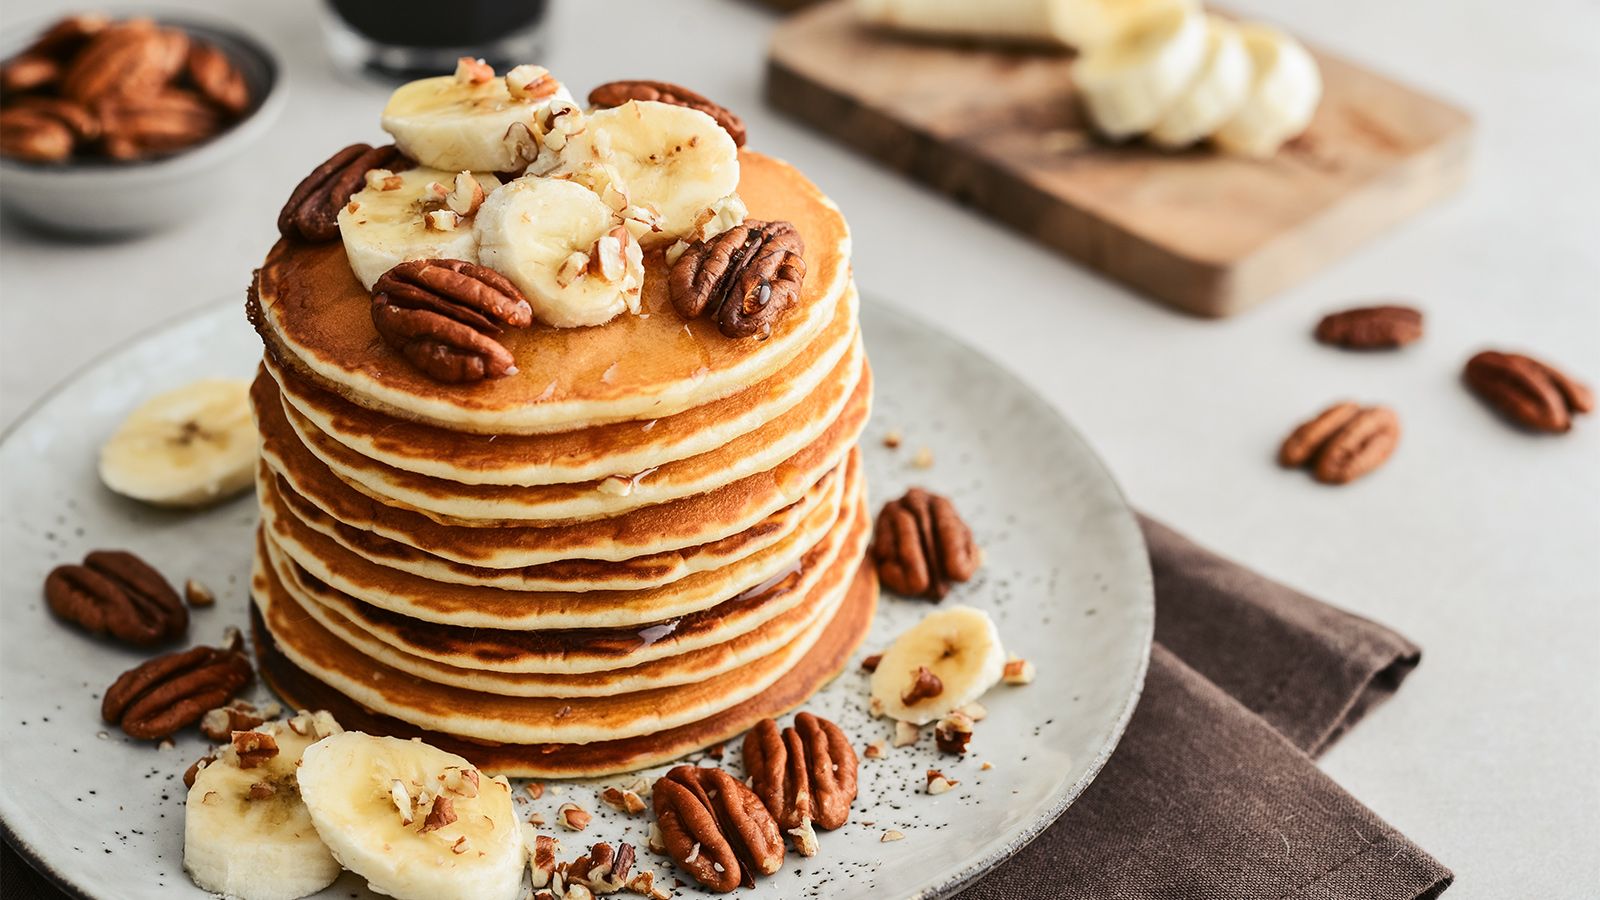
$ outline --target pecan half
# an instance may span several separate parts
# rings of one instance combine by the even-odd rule
[[[75,53],[87,44],[90,39],[110,25],[110,20],[105,14],[87,13],[68,16],[58,21],[39,36],[21,55],[34,56],[63,60]]]
[[[161,739],[198,720],[209,710],[224,704],[253,678],[250,663],[238,641],[225,648],[201,646],[156,657],[124,673],[106,690],[102,704],[102,717],[109,723],[118,725],[131,737],[146,739]]]
[[[804,830],[810,823],[825,830],[836,830],[848,821],[850,807],[857,793],[858,759],[846,735],[836,724],[806,712],[798,713],[792,727],[779,731],[776,721],[766,718],[745,735],[742,757],[752,780],[752,788],[784,831]]]
[[[9,101],[6,112],[21,111],[50,117],[64,124],[79,142],[93,141],[101,135],[102,124],[97,116],[89,109],[73,101],[62,98],[45,96],[25,96]]]
[[[54,84],[60,79],[62,72],[60,63],[56,60],[45,56],[29,53],[25,53],[8,60],[0,69],[0,91],[10,94],[38,90]]]
[[[526,327],[532,324],[532,306],[512,282],[490,268],[459,260],[433,259],[401,263],[379,278],[373,289],[372,319],[379,334],[411,363],[437,381],[463,383],[513,374],[516,370],[511,353],[494,338],[506,327]]]
[[[86,104],[108,96],[138,96],[156,93],[176,76],[184,64],[188,53],[189,41],[185,33],[176,29],[162,28],[147,20],[131,20],[106,26],[92,37],[66,68],[62,77],[61,92],[69,98]]]
[[[1398,418],[1392,409],[1383,406],[1363,407],[1352,402],[1342,402],[1330,407],[1296,428],[1284,441],[1279,450],[1279,464],[1293,468],[1310,466],[1316,480],[1329,484],[1345,484],[1373,471],[1385,462],[1397,446],[1401,430]]]
[[[980,554],[970,530],[947,498],[919,488],[912,488],[902,497],[885,505],[877,518],[871,553],[884,586],[900,595],[940,600],[947,594],[952,582],[963,582],[975,575],[980,563]]]
[[[1526,428],[1549,433],[1564,433],[1570,429],[1573,415],[1587,413],[1594,409],[1594,396],[1589,387],[1571,378],[1556,368],[1525,355],[1486,351],[1473,356],[1465,366],[1463,377],[1469,389],[1509,419]]]
[[[366,144],[354,144],[342,149],[318,166],[298,184],[279,214],[278,229],[284,237],[314,242],[329,241],[338,236],[337,216],[340,210],[363,185],[367,171],[378,168],[400,171],[410,168],[410,164],[392,144],[373,148]]]
[[[0,109],[0,155],[29,162],[57,162],[67,159],[71,154],[75,145],[74,135],[69,126],[57,118],[36,110],[17,108]]]
[[[243,75],[224,52],[214,46],[196,42],[189,49],[185,64],[186,75],[200,95],[231,117],[241,116],[247,111],[251,99],[248,85]]]
[[[653,101],[695,109],[712,117],[729,135],[737,146],[743,147],[746,140],[746,129],[741,119],[735,114],[698,93],[678,85],[667,82],[647,80],[618,80],[599,85],[590,92],[588,99],[590,106],[598,108],[610,108],[620,106],[632,101]]]
[[[177,152],[206,140],[216,134],[223,125],[218,111],[195,93],[184,89],[172,88],[149,94],[107,96],[94,104],[103,129],[103,150],[112,159],[134,159]]]
[[[82,564],[57,566],[45,579],[44,591],[48,606],[58,616],[74,623],[93,634],[108,634],[121,641],[137,646],[149,646],[182,636],[188,630],[188,612],[174,588],[154,569],[136,556],[128,552],[99,550],[88,553]]]
[[[669,295],[676,310],[687,319],[705,314],[715,318],[723,335],[736,339],[758,334],[765,339],[775,322],[799,297],[805,272],[803,241],[794,226],[786,221],[765,222],[748,220],[713,237],[690,245],[674,263],[669,274]]]
[[[1401,347],[1419,340],[1423,334],[1423,314],[1415,308],[1396,305],[1381,305],[1346,310],[1325,316],[1315,328],[1315,338],[1320,342],[1351,349],[1384,349]]]
[[[753,791],[732,775],[720,769],[685,765],[676,767],[655,782],[652,796],[661,842],[670,858],[701,884],[716,892],[730,892],[742,884],[753,887],[756,876],[775,873],[784,861],[784,847],[778,825]]]

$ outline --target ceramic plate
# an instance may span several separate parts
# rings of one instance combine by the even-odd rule
[[[995,617],[1008,650],[1036,662],[1039,678],[1029,687],[996,687],[965,758],[939,756],[930,739],[861,764],[861,789],[848,826],[821,836],[821,855],[805,861],[791,854],[782,871],[741,896],[756,898],[946,896],[1014,852],[1064,811],[1105,764],[1135,706],[1146,667],[1153,623],[1153,594],[1147,559],[1133,516],[1106,470],[1076,433],[1048,404],[997,366],[927,326],[868,302],[861,316],[878,385],[875,411],[864,444],[875,505],[916,483],[953,496],[987,555],[981,574],[944,601],[983,607]],[[65,887],[91,897],[150,898],[201,897],[182,871],[183,771],[206,747],[192,729],[167,750],[127,738],[98,719],[102,689],[144,655],[85,637],[52,618],[42,601],[41,582],[50,568],[97,548],[132,548],[180,585],[191,576],[214,589],[219,603],[193,615],[192,641],[218,642],[225,627],[245,625],[254,505],[248,496],[207,511],[179,514],[152,510],[112,495],[96,480],[96,450],[128,410],[153,393],[205,376],[249,376],[260,350],[236,302],[152,332],[67,382],[15,426],[1,443],[4,629],[0,636],[1,812],[7,838]],[[593,840],[644,842],[646,819],[621,816],[598,804],[596,792],[610,781],[566,783],[534,803],[518,791],[523,812],[542,811],[551,822],[556,805],[571,800],[598,814],[583,835],[564,834],[569,857]],[[866,714],[866,676],[854,664],[807,706],[835,720],[862,745],[893,734],[889,723]],[[931,607],[926,602],[884,596],[871,635],[858,656],[878,651]],[[924,772],[937,766],[960,785],[939,797],[923,793]],[[366,897],[361,881],[347,874],[326,896]],[[742,774],[734,741],[723,763]],[[933,455],[931,468],[912,462],[923,447]],[[903,438],[897,450],[883,444],[891,430]],[[905,835],[895,843],[880,842],[890,829]],[[640,853],[666,875],[664,860]]]

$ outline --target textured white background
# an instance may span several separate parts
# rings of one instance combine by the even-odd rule
[[[1219,323],[1188,319],[1138,298],[773,114],[759,99],[769,13],[732,0],[585,3],[559,2],[546,63],[579,90],[614,77],[655,77],[692,85],[745,115],[756,147],[794,160],[841,203],[855,231],[857,272],[864,294],[919,312],[983,349],[1036,386],[1095,443],[1137,504],[1217,548],[1303,589],[1394,626],[1425,646],[1425,662],[1400,693],[1327,756],[1325,767],[1340,782],[1459,874],[1450,898],[1592,897],[1600,872],[1600,416],[1561,439],[1533,438],[1504,427],[1458,386],[1460,363],[1485,344],[1526,348],[1600,383],[1600,104],[1600,6],[1591,0],[1238,1],[1234,7],[1274,17],[1317,42],[1443,95],[1473,111],[1479,127],[1473,177],[1463,193],[1246,317]],[[339,76],[322,53],[312,2],[167,0],[230,18],[268,40],[287,62],[290,105],[275,131],[251,155],[254,172],[176,231],[132,242],[76,246],[0,225],[0,423],[9,424],[52,384],[138,329],[227,295],[241,300],[247,276],[274,238],[273,217],[290,187],[335,145],[378,138],[377,113],[387,89]],[[1395,404],[1407,429],[1399,452],[1381,473],[1339,491],[1273,466],[1274,446],[1288,426],[1325,402],[1347,396]],[[1414,297],[1430,314],[1427,340],[1401,354],[1360,357],[1318,347],[1307,335],[1320,312],[1356,299]],[[67,5],[53,0],[27,5],[42,15]]]

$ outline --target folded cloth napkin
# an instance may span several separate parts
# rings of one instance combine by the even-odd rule
[[[1384,626],[1328,606],[1220,557],[1146,518],[1143,527],[1152,562],[1157,603],[1156,641],[1142,699],[1118,748],[1100,775],[1063,817],[1023,850],[960,895],[963,900],[1054,898],[1102,900],[1261,898],[1268,900],[1410,900],[1440,896],[1453,880],[1452,873],[1356,801],[1316,767],[1313,758],[1395,690],[1420,659],[1420,649]]]
[[[1120,745],[1105,769],[1067,813],[1033,843],[962,894],[962,900],[1061,898],[1100,900],[1263,898],[1270,900],[1407,900],[1436,897],[1452,882],[1451,872],[1396,832],[1322,774],[1311,759],[1396,689],[1420,658],[1419,648],[1389,629],[1321,603],[1211,553],[1156,522],[1143,520],[1157,596],[1156,640],[1142,700]],[[3,896],[52,900],[62,897],[5,847]]]

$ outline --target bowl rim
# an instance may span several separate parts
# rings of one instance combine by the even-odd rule
[[[55,180],[106,179],[143,182],[160,181],[224,161],[258,139],[283,111],[287,91],[284,66],[277,51],[267,42],[217,16],[208,13],[162,7],[118,8],[113,14],[117,20],[144,17],[204,38],[213,35],[227,39],[260,63],[265,72],[265,92],[252,111],[216,137],[196,147],[156,159],[115,162],[108,161],[53,163],[29,163],[0,157],[0,171],[8,176]],[[64,16],[59,13],[33,15],[20,21],[10,22],[0,32],[0,58],[7,58],[21,49],[24,43]]]

